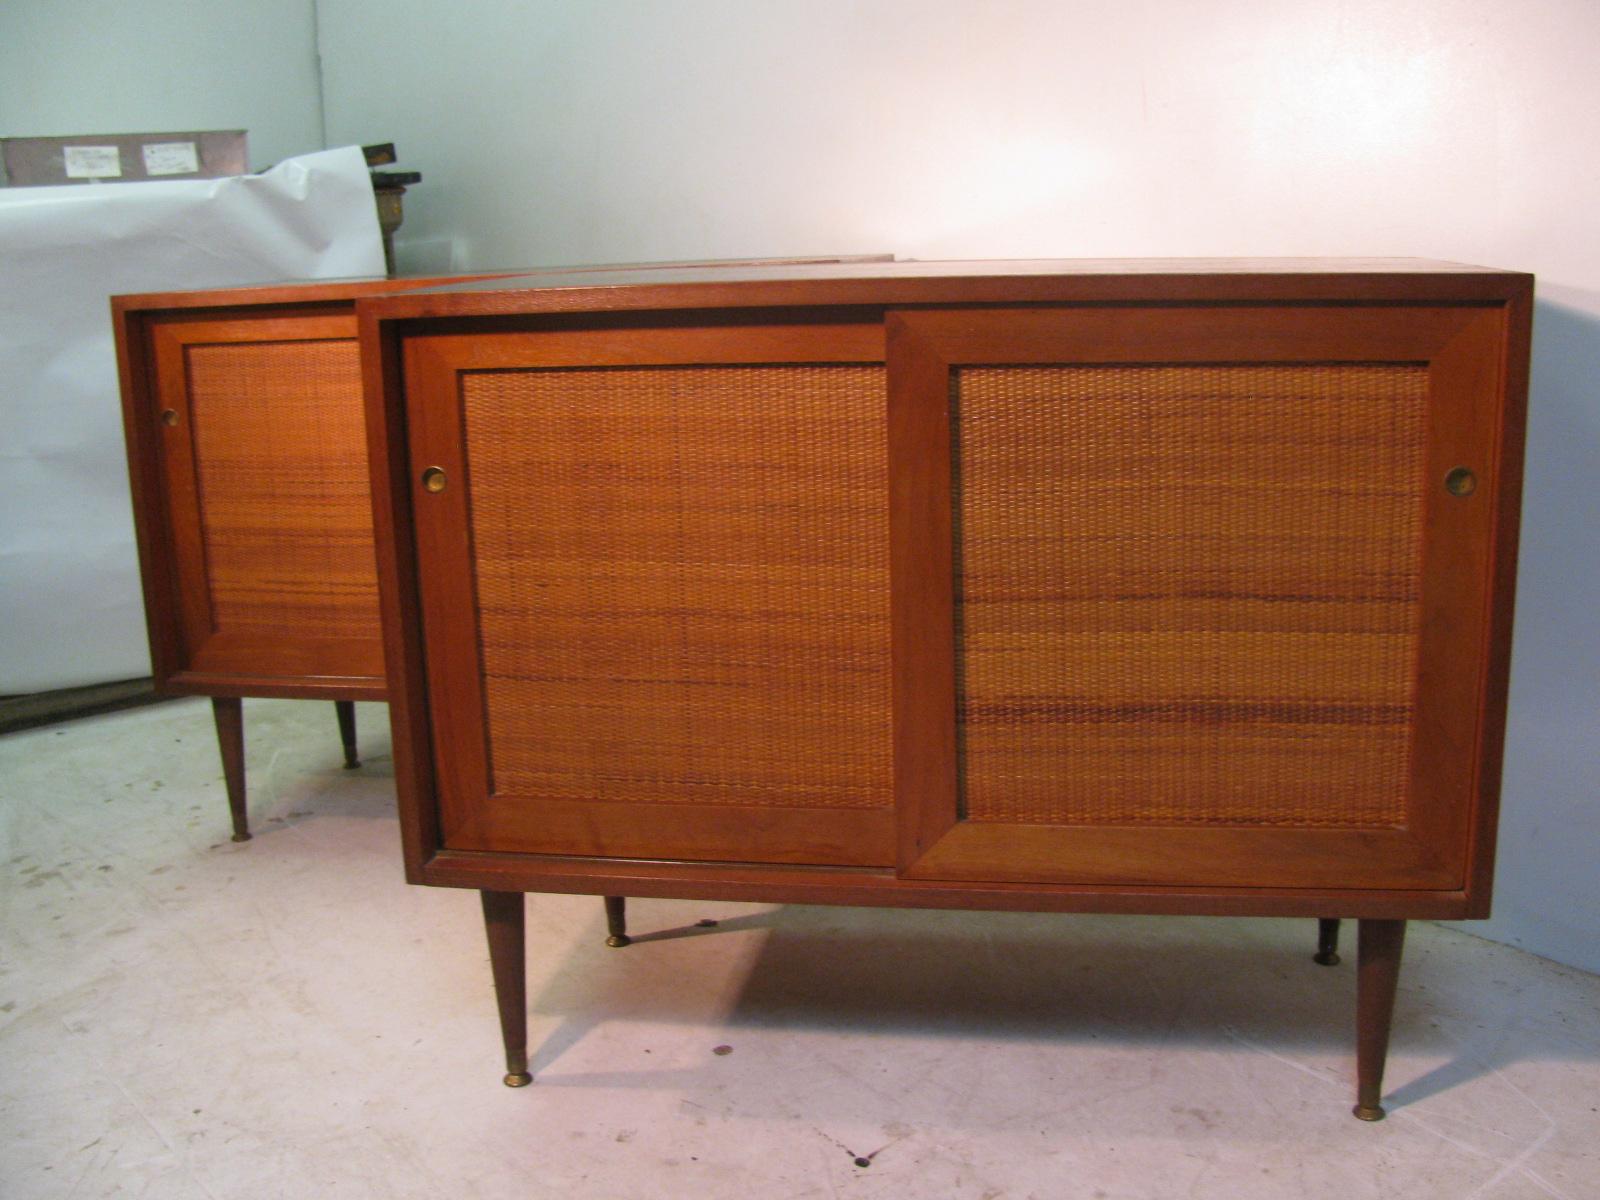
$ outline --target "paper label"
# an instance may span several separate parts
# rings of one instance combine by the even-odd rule
[[[200,168],[196,144],[192,142],[149,143],[142,147],[145,172],[148,177],[198,173]]]
[[[64,146],[64,163],[66,177],[76,179],[115,178],[121,176],[120,154],[117,146]]]

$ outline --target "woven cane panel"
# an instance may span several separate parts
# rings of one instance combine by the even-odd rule
[[[463,389],[493,790],[498,794],[627,802],[878,809],[891,804],[889,619],[884,370],[876,366],[763,365],[556,369],[468,374]]]
[[[1241,825],[1326,828],[1404,824],[1418,626],[1426,370],[1418,365],[993,367],[961,370],[953,386],[957,534],[958,719],[963,809],[971,821],[1083,824]]]
[[[199,482],[201,519],[214,625],[220,630],[265,629],[323,637],[376,636],[379,625],[375,558],[357,346],[348,340],[193,345],[187,351],[189,396]]]

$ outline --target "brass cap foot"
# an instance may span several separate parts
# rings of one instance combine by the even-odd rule
[[[235,832],[232,836],[231,840],[236,843],[252,840],[252,835],[248,832]]]
[[[529,1085],[532,1081],[531,1073],[525,1071],[521,1072],[511,1072],[506,1074],[503,1079],[505,1086],[512,1088],[519,1088]]]
[[[622,948],[631,944],[632,939],[627,935],[612,935],[607,937],[605,942],[606,946],[613,948]]]
[[[1378,1104],[1371,1105],[1357,1104],[1352,1110],[1355,1117],[1363,1121],[1374,1122],[1383,1120],[1386,1115],[1384,1108]]]
[[[1314,955],[1313,960],[1316,964],[1327,966],[1335,966],[1340,964],[1341,960],[1340,956],[1335,952],[1329,952],[1325,954],[1320,952]]]

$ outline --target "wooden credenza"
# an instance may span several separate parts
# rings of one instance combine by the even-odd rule
[[[570,277],[532,288],[486,283],[360,301],[388,675],[408,878],[482,891],[508,1054],[508,1083],[527,1083],[520,892],[605,894],[621,941],[623,896],[1071,911],[1359,917],[1359,1116],[1375,1119],[1405,920],[1486,916],[1489,903],[1508,657],[1532,279],[1522,274],[1404,261],[897,264]]]

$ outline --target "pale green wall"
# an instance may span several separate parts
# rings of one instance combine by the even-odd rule
[[[1593,114],[1600,111],[1600,5],[1593,0],[1327,0],[1318,4],[1268,0],[723,0],[322,0],[319,13],[329,144],[393,138],[426,180],[409,198],[403,241],[453,240],[459,267],[820,251],[890,251],[917,257],[1210,254],[1415,254],[1537,269],[1548,282],[1600,291],[1600,238],[1592,233],[1600,183]]]
[[[323,149],[313,0],[3,0],[0,4],[0,137],[242,128],[249,131],[252,167],[265,167],[288,156]]]

